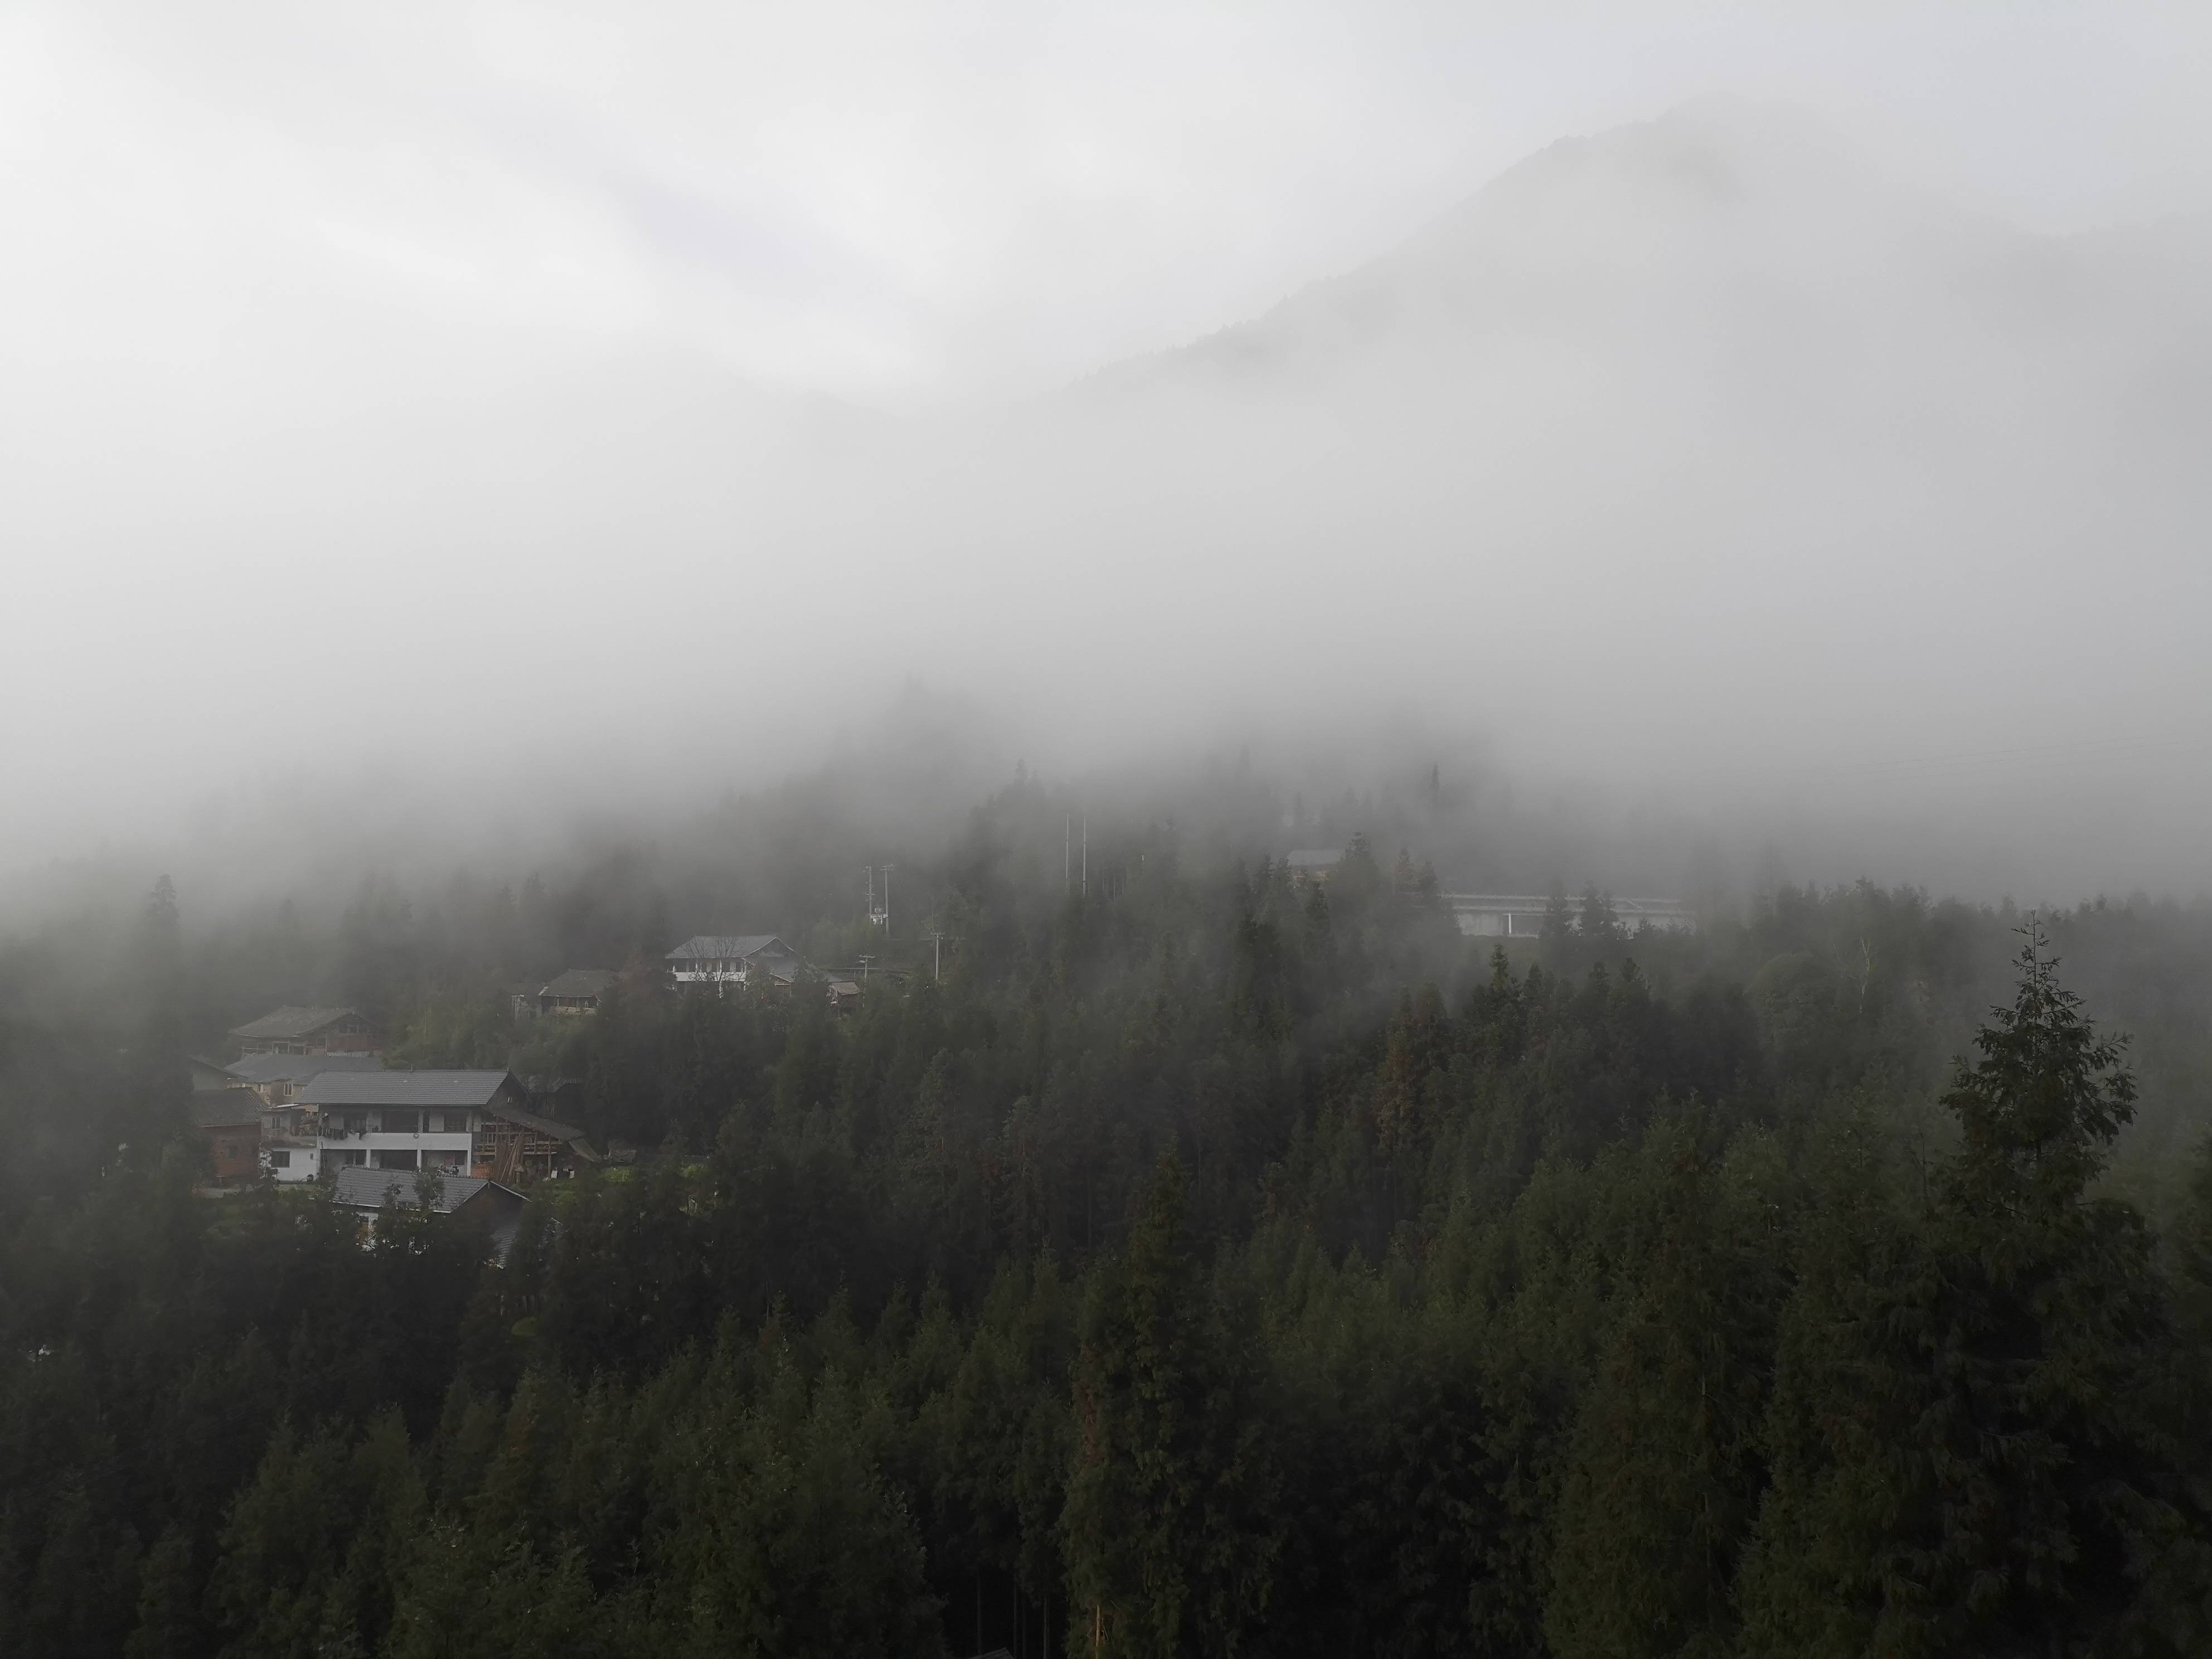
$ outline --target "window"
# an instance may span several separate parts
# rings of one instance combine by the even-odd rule
[[[418,1167],[418,1154],[412,1150],[379,1149],[375,1156],[375,1167],[381,1170],[414,1170]]]
[[[416,1111],[388,1109],[382,1113],[382,1128],[385,1133],[410,1133],[419,1132],[422,1126],[422,1115]]]
[[[325,1154],[326,1161],[334,1165],[362,1166],[367,1164],[368,1155],[365,1151],[358,1149],[332,1149]]]
[[[269,1154],[270,1167],[277,1169],[288,1169],[291,1164],[291,1152],[288,1150],[271,1150]]]

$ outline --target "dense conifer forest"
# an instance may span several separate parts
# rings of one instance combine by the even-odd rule
[[[2212,1080],[2212,912],[2136,900],[2030,916],[1873,887],[1768,889],[1683,936],[1625,932],[1600,894],[1559,902],[1543,938],[1504,950],[1460,937],[1419,851],[1358,839],[1327,884],[1294,884],[1266,848],[1153,824],[1101,834],[1075,891],[1063,882],[1060,813],[1028,782],[987,801],[945,851],[902,867],[915,915],[850,1012],[792,991],[672,989],[657,953],[691,930],[662,879],[617,858],[512,884],[459,878],[433,903],[372,880],[328,918],[281,907],[204,919],[165,883],[116,931],[52,926],[8,944],[0,972],[0,1652],[31,1656],[1018,1655],[2036,1655],[2212,1652],[2212,1170],[2200,1149]],[[581,1079],[589,1133],[640,1157],[535,1188],[506,1266],[445,1218],[397,1212],[363,1244],[351,1217],[312,1191],[200,1198],[180,1059],[279,996],[354,1000],[386,1024],[392,1064],[489,1066]],[[763,921],[832,963],[872,947],[831,902],[829,866],[698,927]],[[623,972],[595,1018],[517,1023],[509,988],[592,961]],[[952,940],[935,979],[922,923]]]

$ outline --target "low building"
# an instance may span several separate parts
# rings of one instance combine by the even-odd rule
[[[285,1006],[230,1031],[229,1036],[238,1043],[240,1054],[274,1054],[301,1055],[371,1052],[380,1047],[374,1028],[365,1017],[354,1008]]]
[[[193,1128],[210,1146],[215,1183],[225,1187],[254,1180],[261,1171],[262,1101],[251,1089],[239,1086],[194,1090],[190,1097],[189,1110]]]
[[[1534,939],[1540,936],[1553,899],[1540,895],[1443,894],[1462,933],[1469,938]],[[1611,898],[1606,901],[1620,926],[1630,933],[1646,927],[1660,932],[1688,932],[1697,927],[1696,914],[1689,905],[1674,899]],[[1578,926],[1582,910],[1581,899],[1566,900],[1570,928]]]
[[[598,1013],[605,994],[618,977],[613,970],[592,969],[570,969],[544,986],[536,995],[537,1010],[541,1015],[585,1016]]]
[[[599,1161],[583,1129],[526,1109],[505,1106],[485,1116],[477,1139],[473,1172],[496,1181],[516,1183],[572,1177],[580,1165]]]
[[[791,985],[805,965],[799,953],[775,934],[737,936],[696,936],[666,954],[669,969],[678,984],[703,983],[718,987],[766,983]]]
[[[408,1176],[359,1167],[341,1169],[332,1180],[331,1202],[361,1217],[364,1236],[373,1235],[380,1216],[397,1207],[427,1207],[481,1231],[485,1241],[487,1259],[503,1264],[511,1249],[526,1200],[521,1194],[498,1182],[474,1176],[441,1174]]]
[[[280,1180],[306,1180],[349,1167],[405,1173],[432,1168],[450,1174],[471,1174],[479,1163],[479,1139],[489,1117],[507,1110],[526,1110],[526,1097],[520,1084],[504,1070],[322,1071],[296,1092],[293,1105],[307,1115],[298,1127],[308,1155],[276,1161],[271,1146],[271,1173]]]

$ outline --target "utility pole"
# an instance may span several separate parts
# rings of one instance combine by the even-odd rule
[[[859,958],[864,983],[867,980],[870,966],[876,958],[872,955],[862,954]]]
[[[888,941],[891,932],[890,914],[890,878],[893,866],[888,863],[884,867],[883,918],[885,937]]]
[[[1083,816],[1082,836],[1082,896],[1087,899],[1087,858],[1088,841],[1087,812]]]
[[[1073,884],[1072,848],[1073,838],[1073,818],[1071,815],[1064,819],[1064,860],[1063,883],[1064,893],[1072,890]]]
[[[934,953],[933,982],[941,981],[941,951],[942,944],[947,936],[941,931],[934,931],[924,936],[933,944]]]

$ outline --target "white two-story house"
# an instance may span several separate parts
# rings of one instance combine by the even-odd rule
[[[473,1172],[485,1119],[505,1111],[526,1111],[527,1093],[511,1074],[503,1071],[321,1072],[301,1087],[291,1103],[302,1116],[296,1133],[264,1149],[271,1176],[281,1182],[313,1180],[325,1170],[353,1166],[408,1173],[428,1167],[462,1175]]]
[[[773,933],[738,936],[696,936],[668,952],[665,959],[673,977],[679,985],[702,983],[721,988],[774,981],[787,985],[794,980],[802,963],[797,951]]]

